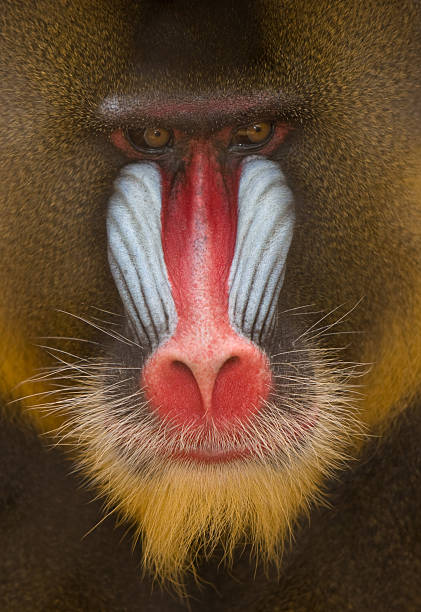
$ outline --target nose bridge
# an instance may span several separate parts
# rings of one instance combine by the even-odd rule
[[[198,321],[205,316],[209,327],[211,317],[222,312],[227,313],[228,295],[228,277],[234,251],[236,230],[238,180],[224,178],[214,148],[204,142],[192,142],[189,157],[186,161],[184,174],[171,190],[163,207],[162,236],[163,251],[169,278],[171,284],[179,322],[194,319]]]

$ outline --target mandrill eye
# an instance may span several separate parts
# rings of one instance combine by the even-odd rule
[[[172,144],[172,133],[171,131],[161,127],[150,127],[152,128],[140,129],[128,129],[126,132],[127,139],[134,149],[141,151],[152,153],[162,153],[168,146]]]
[[[237,149],[248,148],[257,148],[267,143],[273,135],[273,124],[269,122],[260,122],[238,129],[234,134],[231,143],[231,147]]]

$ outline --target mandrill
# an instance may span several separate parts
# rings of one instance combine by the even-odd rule
[[[384,612],[421,611],[421,414],[421,6],[417,0],[318,0],[3,0],[1,7],[0,168],[0,387],[1,393],[0,512],[0,609],[6,611],[111,611]]]

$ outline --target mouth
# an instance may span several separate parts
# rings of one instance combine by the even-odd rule
[[[176,460],[186,461],[195,464],[226,464],[251,458],[254,452],[250,449],[225,451],[211,450],[204,450],[179,451],[171,454],[171,459]]]
[[[240,422],[234,428],[232,423],[222,428],[215,424],[190,425],[182,435],[178,432],[169,433],[168,437],[158,453],[168,461],[181,462],[192,465],[220,465],[243,461],[259,463],[271,463],[282,456],[287,455],[293,448],[296,452],[304,445],[318,423],[317,410],[315,406],[304,416],[296,414],[280,420],[278,413],[275,421],[266,413],[256,416],[245,424]]]

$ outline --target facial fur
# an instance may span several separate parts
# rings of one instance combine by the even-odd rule
[[[245,540],[261,560],[280,562],[283,544],[298,515],[317,499],[326,480],[361,446],[362,431],[379,433],[387,419],[401,411],[416,392],[421,373],[419,201],[420,142],[418,9],[414,3],[355,2],[351,5],[279,1],[178,3],[176,12],[168,2],[70,2],[59,9],[46,0],[35,4],[5,2],[0,130],[2,330],[1,386],[7,399],[21,400],[37,427],[70,444],[75,461],[105,497],[108,511],[116,510],[134,524],[143,544],[144,565],[158,576],[178,583],[220,544],[228,561]],[[158,117],[175,134],[172,152],[160,158],[140,156],[121,140],[133,129],[152,125]],[[237,129],[264,120],[274,126],[274,139],[266,148],[238,158],[229,145]],[[268,200],[240,187],[248,165],[259,168],[254,184],[276,185],[276,198]],[[186,359],[200,392],[184,368],[185,387],[172,366]],[[17,9],[27,25],[25,35],[15,27]],[[46,23],[51,33],[41,40],[34,34]],[[154,176],[149,196],[144,196],[149,174]],[[269,214],[285,202],[285,215]],[[213,208],[203,193],[212,193]]]

